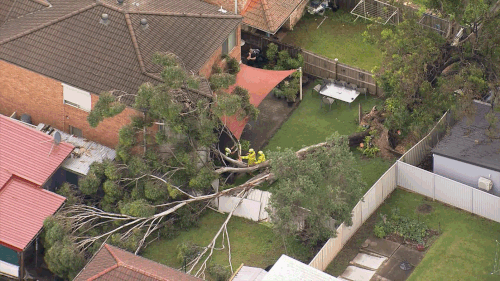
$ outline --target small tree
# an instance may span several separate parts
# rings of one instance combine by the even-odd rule
[[[277,233],[285,237],[300,234],[311,245],[315,245],[319,241],[323,241],[335,235],[335,232],[328,228],[327,224],[332,218],[339,223],[344,221],[347,225],[352,225],[351,210],[362,195],[365,184],[362,180],[360,172],[355,167],[355,159],[348,146],[348,138],[335,133],[328,139],[326,144],[310,150],[303,156],[299,157],[289,149],[270,153],[271,163],[271,169],[278,181],[271,188],[270,209],[268,210]],[[303,218],[305,227],[301,232],[298,227]]]

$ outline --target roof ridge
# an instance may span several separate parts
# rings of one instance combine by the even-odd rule
[[[51,4],[45,1],[41,0],[30,0],[46,7],[51,7]]]
[[[11,13],[13,9],[15,4],[18,0],[14,0],[14,1],[8,12],[5,17],[5,20],[1,23],[0,24],[0,25],[7,22]]]
[[[81,8],[68,14],[64,16],[48,22],[37,27],[33,28],[9,38],[6,39],[2,41],[0,41],[0,45],[25,36],[32,33],[36,31],[57,23],[74,16],[90,9],[93,8],[99,4],[96,3],[91,3],[91,4],[83,8]]]
[[[144,63],[135,34],[130,18],[129,14],[125,13],[124,15],[126,24],[128,28],[129,33],[131,37],[132,42],[138,61],[140,68],[142,73],[145,74],[147,73]]]
[[[268,25],[269,28],[273,27],[272,26],[273,21],[273,17],[270,11],[269,4],[268,6],[267,0],[260,0],[264,11],[264,14],[266,18]]]
[[[97,4],[125,14],[137,14],[150,15],[173,16],[195,17],[206,18],[214,18],[227,19],[244,18],[240,15],[228,14],[219,14],[221,15],[213,14],[206,14],[198,13],[200,14],[192,13],[167,12],[140,11],[129,11],[122,8],[119,8],[110,4],[102,2],[100,2]]]

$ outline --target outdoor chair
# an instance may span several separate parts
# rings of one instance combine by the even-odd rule
[[[324,96],[322,99],[322,103],[327,104],[325,105],[329,105],[329,112],[331,109],[332,104],[335,102],[335,99],[328,97]]]
[[[365,95],[365,99],[366,99],[368,90],[366,89],[368,88],[357,88],[356,91],[361,94],[364,94]]]

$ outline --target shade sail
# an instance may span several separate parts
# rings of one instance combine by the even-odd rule
[[[249,91],[250,98],[250,103],[257,108],[262,101],[271,91],[275,87],[282,81],[297,70],[289,70],[281,71],[260,69],[241,64],[240,66],[240,70],[236,77],[236,83],[226,90],[229,94],[237,85]],[[237,115],[231,116],[224,116],[221,118],[222,122],[226,125],[237,139],[240,139],[244,128],[248,121],[248,117],[242,120],[238,120]]]

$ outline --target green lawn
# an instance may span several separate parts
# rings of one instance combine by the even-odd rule
[[[392,208],[399,207],[401,215],[417,218],[426,223],[431,228],[436,230],[440,229],[442,233],[428,250],[423,260],[416,268],[408,280],[412,281],[443,280],[500,280],[500,275],[491,275],[495,261],[496,245],[495,240],[500,240],[500,224],[488,220],[426,198],[422,196],[399,189],[396,189],[379,209],[375,218],[379,219],[378,214],[388,214]],[[418,206],[425,203],[432,206],[433,210],[430,214],[418,214],[416,210]],[[333,262],[326,271],[336,276],[342,272],[335,268]],[[372,224],[369,229],[374,229]],[[366,228],[364,232],[368,232]]]
[[[324,18],[323,16],[313,15],[306,13],[295,27],[293,31],[288,32],[282,41],[302,48],[332,59],[338,58],[340,62],[369,71],[371,71],[375,66],[379,66],[382,60],[382,55],[380,50],[373,44],[364,41],[363,32],[367,31],[367,27],[370,22],[360,18],[354,23],[356,17],[344,11],[338,11],[334,13],[329,9],[325,14],[327,17],[323,23],[317,28],[320,23]],[[368,31],[372,33],[380,33],[382,27],[376,26],[377,27]]]
[[[312,83],[304,90],[304,96],[303,100],[299,106],[285,123],[280,128],[266,146],[265,150],[276,150],[277,147],[286,148],[297,150],[303,147],[322,142],[336,131],[343,135],[349,135],[356,131],[358,125],[357,121],[358,115],[358,104],[361,103],[363,111],[369,111],[374,105],[382,106],[383,100],[370,96],[365,97],[361,95],[352,103],[351,107],[346,103],[339,101],[333,104],[331,110],[324,105],[320,108],[321,99],[318,93],[312,91],[311,88],[316,84]],[[367,159],[363,157],[357,150],[353,149],[354,154],[358,157],[358,167],[361,171],[368,188],[393,164],[395,160],[384,160],[380,158]]]
[[[270,227],[246,219],[233,216],[228,224],[228,230],[231,246],[232,263],[235,270],[243,263],[248,266],[264,268],[274,263],[285,251],[282,240],[276,236]],[[181,268],[182,262],[177,259],[177,246],[183,242],[190,241],[204,247],[209,244],[227,217],[228,216],[212,211],[208,211],[200,219],[200,224],[198,228],[193,228],[187,231],[182,231],[174,238],[169,240],[165,239],[158,240],[149,245],[144,251],[142,255],[147,258],[175,268]],[[286,254],[301,260],[308,260],[312,258],[312,253],[308,253],[297,243],[292,242],[287,244]],[[228,266],[228,253],[227,248],[223,250],[215,251],[213,255],[213,261],[224,266]],[[217,249],[221,247],[222,235],[220,235],[216,245]]]

